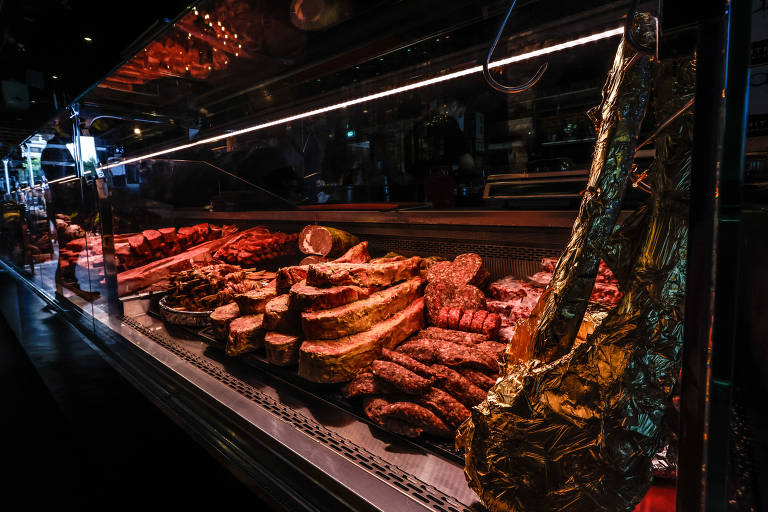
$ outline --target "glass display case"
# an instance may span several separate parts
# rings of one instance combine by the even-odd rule
[[[714,288],[720,303],[740,293],[717,282],[710,269],[733,259],[722,223],[721,194],[741,197],[745,105],[724,98],[745,98],[750,14],[721,6],[695,13],[678,6],[618,2],[498,1],[201,0],[131,49],[129,58],[5,158],[1,263],[89,332],[107,359],[221,459],[236,475],[280,507],[301,509],[400,510],[532,510],[535,502],[573,509],[630,510],[652,489],[638,510],[654,510],[653,499],[677,503],[705,503],[736,478],[700,471],[712,462],[700,448],[727,440],[714,414],[728,414],[730,399],[711,401],[709,361],[720,346],[721,369],[733,369],[729,342],[705,343],[707,324],[726,330],[737,319],[715,314],[703,290]],[[531,431],[496,465],[486,417],[507,414],[493,404],[517,405],[509,384],[567,360],[575,379],[596,393],[643,405],[613,410],[588,393],[575,398],[559,384],[529,399],[543,403],[562,393],[564,404],[518,416],[503,435],[534,419],[561,436]],[[612,347],[633,363],[604,362],[621,376],[607,384],[577,364],[580,346]],[[545,470],[519,455],[531,449]],[[632,451],[616,439],[624,435],[638,446]],[[626,392],[617,382],[644,382]],[[597,427],[617,433],[598,440]],[[703,431],[706,418],[721,430]]]

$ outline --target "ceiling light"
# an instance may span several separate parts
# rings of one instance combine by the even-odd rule
[[[92,38],[87,36],[85,36],[83,37],[84,41],[89,42],[89,43],[92,42]]]
[[[140,128],[136,127],[133,130],[134,134],[139,135],[142,133]]]
[[[330,105],[287,117],[255,125],[249,127],[185,144],[168,148],[140,156],[134,157],[99,167],[100,170],[137,162],[144,159],[152,158],[185,149],[256,131],[348,107],[440,83],[482,72],[482,65],[472,67],[450,73],[365,96]],[[489,68],[495,68],[509,64],[550,54],[570,48],[622,35],[625,31],[623,26],[609,30],[517,55],[490,63]]]

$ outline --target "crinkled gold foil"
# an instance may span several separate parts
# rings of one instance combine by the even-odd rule
[[[597,126],[597,139],[587,184],[570,239],[554,271],[548,294],[543,297],[539,315],[532,315],[529,323],[535,324],[530,340],[518,340],[515,347],[527,346],[527,356],[532,356],[544,361],[553,361],[569,351],[588,303],[603,252],[618,219],[632,164],[638,134],[645,115],[650,90],[651,62],[649,56],[641,56],[633,62],[636,52],[626,43],[622,42],[616,54],[613,65],[603,89],[601,104],[590,113]],[[655,25],[649,16],[643,14],[640,18],[640,33],[644,41],[655,38]]]
[[[538,358],[507,365],[505,375],[489,392],[486,400],[472,410],[472,417],[460,427],[456,442],[465,454],[465,472],[470,485],[492,512],[579,511],[631,511],[647,491],[651,480],[651,459],[666,443],[663,420],[678,373],[682,343],[689,186],[692,146],[693,114],[691,109],[669,125],[657,138],[657,155],[649,178],[653,193],[642,219],[635,224],[632,243],[621,246],[601,240],[595,248],[577,248],[592,238],[584,237],[577,221],[569,248],[575,255],[594,250],[598,258],[613,249],[620,257],[607,260],[623,262],[624,296],[586,341],[562,346],[566,353],[555,359]],[[676,112],[693,96],[695,68],[692,62],[669,61],[657,69],[655,104],[658,121]],[[567,282],[553,284],[553,292],[574,286],[571,304],[587,300],[593,283],[581,274],[591,266],[570,274],[562,268],[568,252],[560,261],[554,278]],[[584,313],[563,302],[542,310],[539,325],[554,316],[561,325],[580,324]],[[607,84],[618,89],[638,86],[639,77],[616,80],[632,51],[623,42]],[[585,196],[582,209],[606,207]],[[594,214],[585,221],[594,222],[607,217]],[[572,286],[567,280],[577,278],[584,283]],[[612,230],[601,229],[600,234],[607,239]],[[616,168],[608,165],[605,172],[613,173]],[[553,354],[546,349],[538,355]],[[631,160],[632,153],[621,156]]]

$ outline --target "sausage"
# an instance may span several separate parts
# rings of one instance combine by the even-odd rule
[[[495,383],[496,379],[481,372],[477,370],[469,369],[462,369],[458,372],[463,376],[469,381],[481,389],[486,391],[492,387]]]
[[[461,310],[457,308],[450,308],[448,315],[448,322],[447,327],[450,329],[457,329],[458,327],[461,316]]]
[[[495,357],[484,351],[475,349],[471,347],[448,342],[439,342],[436,348],[436,360],[441,364],[452,367],[464,367],[478,369],[493,372],[498,372],[498,363]]]
[[[462,331],[470,331],[471,323],[472,323],[472,319],[475,313],[475,310],[465,310],[462,314],[459,324],[458,329]]]
[[[389,350],[385,348],[382,351],[383,359],[398,364],[419,375],[430,380],[433,376],[432,371],[430,367],[410,357],[405,354]]]
[[[417,403],[437,414],[446,424],[452,428],[456,428],[471,415],[470,411],[450,395],[441,389],[432,388],[423,396],[418,399]]]
[[[439,311],[436,323],[438,327],[444,328],[448,328],[448,320],[450,309],[446,307],[442,307]]]
[[[348,399],[360,396],[371,395],[390,394],[396,392],[395,388],[386,382],[375,378],[371,372],[365,372],[360,374],[342,388],[342,394]]]
[[[378,378],[390,384],[404,393],[416,395],[427,392],[432,385],[432,379],[426,379],[398,364],[388,361],[383,361],[379,360],[373,362],[371,366],[372,373]]]
[[[499,315],[495,313],[490,313],[486,318],[483,324],[482,332],[490,337],[494,337],[498,332],[501,326],[501,319]]]
[[[477,311],[473,317],[470,330],[475,333],[482,333],[483,328],[486,318],[489,314],[488,311],[482,310]]]
[[[432,368],[437,378],[436,386],[451,395],[468,408],[473,407],[485,399],[486,393],[481,389],[476,386],[456,371],[443,365],[433,365]]]

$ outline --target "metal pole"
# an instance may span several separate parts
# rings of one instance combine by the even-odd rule
[[[4,168],[5,190],[6,193],[10,194],[11,190],[9,178],[8,167],[8,159],[3,159]]]
[[[34,187],[34,172],[32,167],[31,152],[31,144],[26,144],[26,156],[28,168],[29,176],[29,187]]]

